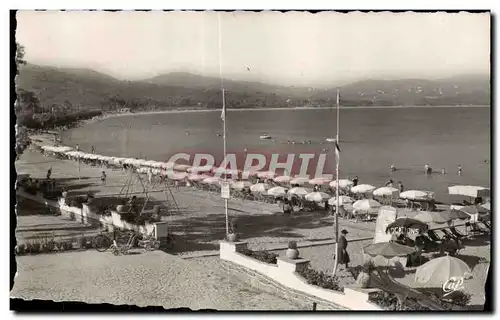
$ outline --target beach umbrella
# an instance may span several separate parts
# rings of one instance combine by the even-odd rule
[[[267,184],[263,183],[258,183],[250,186],[250,191],[256,193],[264,193],[271,187]]]
[[[160,168],[167,168],[167,163],[154,161],[152,164],[152,167],[158,168],[162,169]]]
[[[480,205],[469,205],[471,206],[466,206],[460,209],[460,211],[466,213],[470,215],[477,215],[486,214],[490,211]]]
[[[242,172],[242,178],[243,176],[246,180],[246,177],[250,178],[253,177],[258,176],[256,175],[260,172],[256,171],[246,171]]]
[[[181,180],[185,179],[187,177],[187,173],[183,172],[174,172],[173,174],[169,176],[170,179],[178,181]]]
[[[339,196],[339,201],[340,205],[347,204],[351,204],[355,202],[356,201],[352,198],[348,196]],[[328,204],[333,205],[333,206],[337,204],[337,199],[334,197],[333,197],[328,200]]]
[[[382,187],[373,191],[373,195],[375,196],[379,196],[392,197],[397,198],[399,195],[399,190],[395,188],[391,187]]]
[[[237,190],[242,190],[251,186],[252,184],[251,182],[247,181],[235,181],[230,184],[230,188]]]
[[[332,197],[330,195],[323,192],[312,192],[310,193],[305,195],[305,199],[308,201],[318,202],[322,202],[327,201],[327,200]]]
[[[309,182],[310,179],[309,179],[305,177],[295,177],[294,179],[290,180],[290,184],[295,185],[295,184],[302,185],[308,182]]]
[[[418,200],[429,200],[433,199],[433,195],[432,192],[415,190],[409,190],[401,193],[399,196],[401,199]]]
[[[208,177],[204,179],[203,178],[202,183],[206,184],[217,185],[215,184],[220,184],[221,179],[217,177]]]
[[[173,167],[174,170],[181,171],[186,171],[191,168],[191,166],[184,164],[174,164]]]
[[[289,189],[287,193],[291,195],[296,195],[302,197],[308,194],[309,194],[309,190],[308,192],[305,188],[299,187],[295,187],[293,188]]]
[[[274,196],[276,197],[285,195],[287,192],[288,191],[284,188],[279,186],[271,188],[268,190],[267,191],[267,195]]]
[[[471,270],[467,264],[462,260],[458,258],[447,255],[446,256],[435,258],[427,262],[416,269],[415,276],[415,282],[422,287],[435,288],[442,288],[446,282],[447,282],[453,277],[461,277],[466,278],[471,274]]]
[[[258,172],[257,175],[258,178],[267,179],[272,179],[274,178],[276,174],[274,172],[268,171],[264,171],[266,172]]]
[[[359,185],[352,187],[350,191],[353,193],[360,194],[364,194],[369,193],[376,189],[374,186],[366,184],[362,184],[360,185]]]
[[[278,176],[280,177],[275,177],[273,180],[277,183],[287,183],[291,181],[293,179],[289,176]]]
[[[157,162],[153,160],[147,160],[149,161],[144,161],[143,164],[144,166],[151,167],[155,167],[155,165]]]
[[[353,208],[358,211],[368,213],[378,213],[378,210],[382,205],[378,202],[372,199],[362,199],[364,200],[359,200],[353,203]]]
[[[386,258],[391,258],[399,256],[405,256],[413,253],[417,250],[411,247],[392,242],[378,242],[380,243],[371,244],[363,248],[363,252],[371,256],[382,256]]]
[[[491,204],[489,201],[488,203],[482,204],[481,207],[485,209],[489,212],[491,211]]]
[[[231,169],[223,168],[217,167],[219,168],[215,168],[211,171],[215,174],[223,175],[227,175],[236,176],[236,178],[239,174],[239,171],[236,169]]]
[[[340,189],[344,189],[350,187],[354,184],[351,180],[345,179],[339,179],[338,184]],[[336,180],[329,182],[330,187],[335,188],[337,187],[337,182]]]
[[[466,219],[470,217],[466,214],[457,210],[445,210],[447,211],[432,212],[426,211],[422,211],[417,214],[413,219],[419,220],[425,223],[430,223],[432,222],[440,224],[448,222],[457,219]]]
[[[213,170],[213,168],[212,166],[197,166],[193,167],[190,167],[186,168],[186,171],[190,173],[211,172],[209,171]]]
[[[392,230],[402,229],[403,231],[409,229],[425,231],[428,229],[428,225],[422,221],[416,219],[404,217],[397,219],[393,222],[388,225],[386,229],[387,233]]]
[[[452,186],[448,188],[450,196],[451,195],[459,195],[471,197],[475,198],[478,197],[489,197],[490,195],[490,189],[488,188],[483,187],[479,186],[461,185],[455,185],[457,186]]]
[[[323,185],[328,184],[331,180],[332,179],[322,178],[315,178],[310,180],[309,179],[309,184],[312,185]]]
[[[201,181],[209,177],[208,175],[202,174],[192,174],[188,175],[187,179],[194,182]]]

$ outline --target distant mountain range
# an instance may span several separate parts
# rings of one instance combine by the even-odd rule
[[[35,91],[43,105],[62,104],[69,104],[86,108],[98,108],[106,109],[120,107],[129,107],[138,109],[151,108],[179,108],[186,107],[219,108],[221,104],[220,79],[181,72],[170,73],[139,81],[123,81],[90,69],[58,68],[28,64],[21,67],[20,74],[16,79],[17,86],[25,90]],[[459,104],[486,105],[490,104],[490,75],[464,75],[437,80],[413,79],[391,80],[364,80],[345,85],[340,87],[342,105],[359,106],[435,105],[455,105]],[[256,82],[228,80],[223,79],[224,87],[227,91],[226,100],[229,108],[262,107],[329,106],[335,104],[337,88],[321,89],[302,87],[287,87]]]

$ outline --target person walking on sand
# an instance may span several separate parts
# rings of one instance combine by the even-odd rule
[[[460,177],[462,174],[462,169],[461,165],[458,165],[457,168],[458,172],[457,173]]]
[[[338,253],[337,251],[338,259],[338,264],[341,265],[345,265],[346,270],[350,261],[350,259],[349,255],[347,251],[348,242],[345,236],[349,233],[344,228],[341,232],[341,236],[339,237],[338,246]]]
[[[105,171],[102,171],[101,176],[101,178],[100,178],[102,182],[103,185],[106,185],[106,179],[107,177]]]
[[[47,180],[50,180],[51,175],[52,171],[52,167],[50,167],[47,171],[47,175],[46,176]]]
[[[391,187],[392,188],[393,187],[393,183],[394,183],[392,179],[390,179],[390,180],[386,182],[385,186],[387,187]]]

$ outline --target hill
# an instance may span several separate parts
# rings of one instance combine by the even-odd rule
[[[149,108],[154,109],[194,107],[209,108],[221,108],[220,79],[213,77],[204,77],[187,73],[171,73],[140,81],[122,81],[90,69],[75,69],[38,66],[29,64],[21,67],[20,74],[15,80],[18,88],[35,92],[43,107],[55,105],[68,105],[73,107],[88,109],[101,109],[105,110],[126,107],[137,109]],[[474,75],[466,75],[436,80],[414,79],[392,80],[365,80],[341,86],[341,103],[346,106],[397,105],[431,105],[490,104],[490,80],[488,76]],[[292,88],[255,82],[224,80],[224,85],[227,90],[226,99],[229,108],[244,108],[302,106],[332,106],[335,102],[337,88],[325,89]]]

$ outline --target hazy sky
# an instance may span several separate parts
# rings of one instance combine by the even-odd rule
[[[222,13],[220,18],[222,71],[224,77],[296,85],[332,84],[367,78],[407,78],[424,77],[433,78],[465,73],[489,73],[490,64],[490,14],[407,13],[403,14],[381,13],[327,13],[313,14],[297,12],[283,14],[272,12],[256,13],[248,12]],[[38,64],[92,68],[122,79],[146,78],[170,71],[182,71],[219,76],[218,13],[214,12],[44,12],[22,11],[17,14],[17,41],[24,45],[28,62]]]

